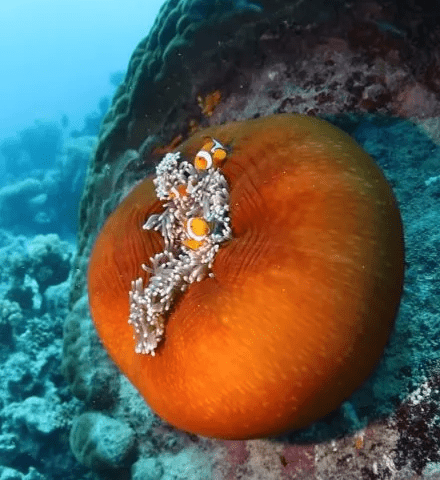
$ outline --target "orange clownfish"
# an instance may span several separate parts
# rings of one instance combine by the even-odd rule
[[[201,247],[204,243],[208,234],[210,233],[210,228],[208,222],[202,217],[195,217],[188,219],[185,223],[185,233],[187,234],[187,238],[181,243],[192,250],[196,250]]]
[[[225,147],[219,142],[213,138],[211,138],[204,144],[202,148],[195,157],[194,161],[194,165],[197,170],[206,170],[212,167],[212,166],[216,167],[226,158],[227,154]]]

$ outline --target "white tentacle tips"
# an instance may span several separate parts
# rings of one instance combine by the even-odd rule
[[[164,202],[164,212],[151,215],[143,226],[144,230],[158,230],[164,238],[164,251],[153,256],[149,261],[149,265],[142,264],[144,271],[151,272],[148,284],[144,286],[141,277],[133,281],[129,295],[130,313],[128,323],[133,326],[136,344],[135,349],[136,353],[154,355],[157,348],[164,335],[166,318],[178,295],[185,291],[191,283],[201,281],[208,276],[213,276],[211,269],[217,252],[221,244],[232,237],[229,214],[229,189],[226,179],[218,167],[218,163],[226,157],[226,149],[216,140],[212,139],[205,144],[195,159],[206,159],[212,155],[216,160],[215,164],[211,162],[202,168],[197,168],[186,160],[180,161],[180,152],[167,154],[156,168],[156,177],[154,181],[157,197]]]

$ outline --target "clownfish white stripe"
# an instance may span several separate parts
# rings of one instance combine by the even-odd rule
[[[206,234],[197,235],[194,230],[193,226],[193,222],[197,219],[195,218],[191,218],[187,221],[186,230],[186,231],[189,237],[197,241],[201,241],[205,239],[206,238]]]
[[[213,147],[211,148],[211,152],[213,152],[218,149],[220,149],[224,150],[224,148],[222,144],[218,141],[216,139],[212,138],[212,140],[214,143]]]
[[[201,150],[197,153],[197,157],[200,157],[206,160],[207,164],[205,168],[207,169],[211,167],[213,163],[211,154],[207,151],[203,150]]]

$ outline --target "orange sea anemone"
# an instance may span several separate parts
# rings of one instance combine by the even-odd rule
[[[152,273],[148,261],[166,247],[162,232],[143,228],[147,220],[164,212],[164,202],[157,199],[155,185],[151,179],[145,179],[126,197],[107,221],[97,239],[91,255],[88,274],[89,297],[92,316],[103,343],[110,355],[140,392],[154,411],[174,426],[193,433],[222,438],[241,439],[275,435],[291,429],[303,427],[333,410],[361,384],[377,364],[393,326],[402,291],[404,255],[402,226],[399,211],[389,186],[375,163],[348,135],[326,122],[312,117],[284,114],[214,127],[196,134],[180,146],[182,158],[192,161],[210,136],[223,146],[228,155],[219,168],[229,187],[229,211],[231,234],[218,248],[208,276],[189,284],[160,318],[164,333],[153,354],[137,353],[133,327],[128,322],[130,315],[130,293],[136,280],[147,286]],[[212,230],[201,221],[193,229],[206,235]]]

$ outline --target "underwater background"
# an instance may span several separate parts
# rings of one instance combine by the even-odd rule
[[[2,66],[0,128],[0,480],[77,479],[188,480],[383,479],[440,479],[440,230],[440,4],[409,1],[370,2],[208,0],[126,1],[106,0],[20,0],[0,5],[0,58]],[[199,129],[207,126],[289,111],[324,118],[352,135],[380,166],[396,195],[404,223],[406,258],[404,293],[396,325],[378,369],[338,410],[304,430],[273,439],[229,441],[208,439],[178,431],[158,418],[106,355],[91,323],[86,292],[86,273],[89,251],[104,220],[133,185],[151,171],[161,156]]]

